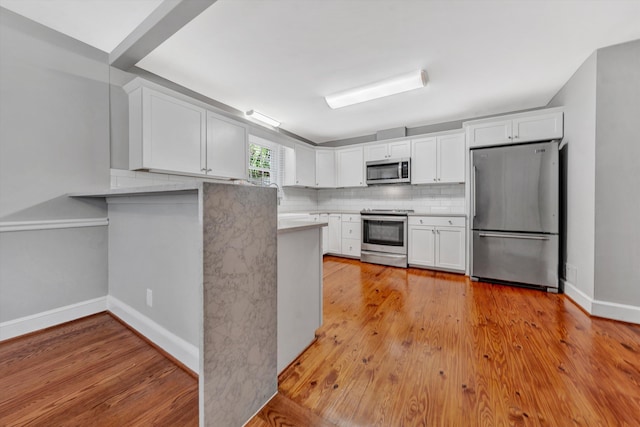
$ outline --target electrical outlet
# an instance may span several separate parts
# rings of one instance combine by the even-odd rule
[[[152,307],[153,303],[153,296],[152,291],[151,289],[147,289],[146,292],[146,303],[148,307]]]
[[[575,286],[577,285],[577,269],[574,265],[567,263],[565,265],[565,277],[566,281]]]

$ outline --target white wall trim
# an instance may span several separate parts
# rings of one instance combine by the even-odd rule
[[[107,309],[134,329],[196,373],[199,373],[199,348],[174,334],[128,305],[112,296],[107,296]]]
[[[590,297],[569,282],[564,281],[564,293],[574,302],[588,313],[593,316],[626,322],[640,324],[640,307],[612,302],[598,300]]]
[[[592,314],[594,300],[586,294],[571,283],[563,279],[564,287],[564,293],[573,301],[579,306],[583,308],[587,313]]]
[[[105,296],[62,307],[0,323],[0,341],[8,339],[39,330],[74,320],[107,310],[107,297]]]
[[[86,219],[75,219],[53,220],[18,221],[8,221],[0,222],[0,232],[30,231],[37,230],[59,229],[66,228],[76,228],[102,226],[108,226],[108,218],[88,218]]]
[[[617,303],[597,300],[594,300],[591,314],[595,316],[631,323],[640,324],[640,307]]]

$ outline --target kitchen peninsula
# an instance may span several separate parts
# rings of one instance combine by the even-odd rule
[[[286,242],[310,244],[314,257],[306,265],[318,265],[308,273],[317,276],[308,281],[317,305],[321,300],[321,224],[304,222],[278,224],[275,189],[243,185],[196,182],[182,184],[113,189],[102,192],[70,194],[75,198],[105,198],[108,204],[109,232],[109,286],[108,307],[110,311],[198,374],[200,383],[200,421],[203,426],[213,419],[222,425],[242,425],[277,392],[278,322],[284,307],[278,307],[280,276],[295,278],[299,271],[286,272],[290,265],[303,265],[295,263],[280,263],[276,259],[280,249],[295,252]],[[315,329],[322,312],[319,305],[309,310]],[[278,244],[281,232],[284,237],[285,244]]]

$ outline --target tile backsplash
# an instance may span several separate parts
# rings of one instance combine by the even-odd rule
[[[436,184],[434,185],[386,185],[358,188],[334,189],[319,189],[286,187],[280,190],[280,196],[279,212],[292,212],[327,211],[358,211],[366,208],[395,209],[413,209],[420,212],[431,213],[465,213],[465,184]],[[147,172],[140,172],[116,169],[111,169],[111,188],[155,185],[179,182],[207,181],[212,182],[229,182],[214,179]]]
[[[387,185],[359,188],[318,190],[318,210],[324,211],[339,210],[356,211],[366,208],[393,209],[413,209],[420,212],[431,213],[465,213],[465,184],[435,185]]]

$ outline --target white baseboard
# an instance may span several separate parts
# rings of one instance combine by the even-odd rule
[[[199,373],[199,348],[169,331],[123,302],[112,296],[107,296],[107,309],[134,329],[196,373]]]
[[[592,313],[595,316],[621,321],[638,324],[640,324],[640,307],[616,303],[597,300],[594,300],[593,304]]]
[[[64,323],[104,311],[107,309],[107,297],[105,296],[62,307],[28,316],[0,323],[0,341],[16,337],[25,334]]]
[[[569,282],[564,281],[564,291],[567,296],[588,313],[592,315],[609,319],[633,323],[640,324],[640,307],[612,302],[598,300],[590,297]]]
[[[587,313],[592,314],[593,298],[584,293],[571,283],[563,279],[564,287],[564,293],[579,306],[583,308]]]

